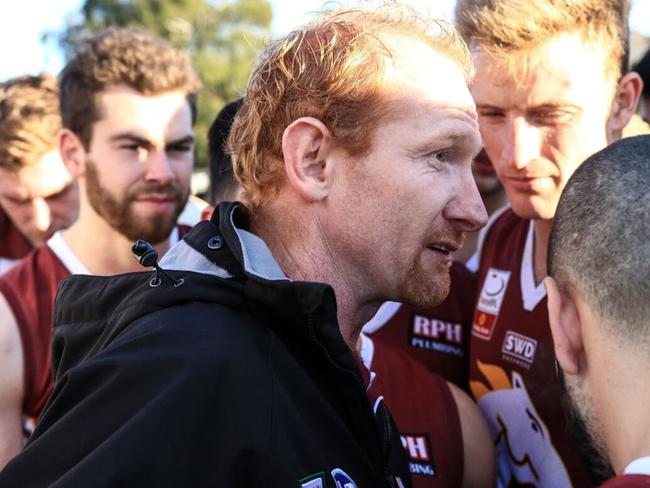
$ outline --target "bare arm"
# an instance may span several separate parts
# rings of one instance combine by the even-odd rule
[[[24,370],[22,344],[16,321],[12,312],[4,296],[0,292],[0,469],[21,450],[23,441],[22,436],[22,413]]]
[[[463,488],[482,488],[495,486],[496,478],[496,455],[493,442],[489,432],[487,424],[477,404],[464,392],[453,384],[448,384],[457,406],[460,418],[463,441],[464,461]]]

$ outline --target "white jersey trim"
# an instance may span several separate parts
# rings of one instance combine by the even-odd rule
[[[376,313],[363,327],[362,331],[368,334],[373,334],[382,328],[398,311],[402,304],[398,302],[387,301],[380,306]]]
[[[650,475],[650,456],[646,456],[637,459],[631,462],[624,470],[624,474],[628,475],[635,474],[646,475]]]
[[[57,231],[46,243],[71,274],[78,274],[93,275],[83,263],[78,258],[74,253],[72,249],[62,236],[62,231]],[[174,245],[179,242],[180,238],[179,230],[176,225],[172,230],[169,236],[169,245],[170,249]]]
[[[367,387],[367,391],[369,391],[376,378],[376,373],[371,370],[371,367],[374,356],[374,343],[371,338],[367,336],[362,332],[360,335],[361,346],[360,348],[359,355],[363,364],[368,370],[370,375],[370,379]]]
[[[16,265],[17,265],[20,260],[21,259],[19,259],[0,258],[0,275],[4,274]]]
[[[47,245],[64,265],[71,274],[80,274],[93,275],[80,260],[79,260],[65,240],[62,235],[62,231],[58,231],[47,241]]]
[[[534,221],[530,221],[523,254],[522,258],[520,280],[523,303],[523,308],[527,311],[531,312],[546,296],[546,291],[543,283],[536,285],[534,275]]]
[[[476,251],[470,258],[470,263],[465,265],[471,272],[477,272],[480,267],[482,253],[484,241],[487,234],[494,222],[506,212],[510,207],[509,203],[495,211],[489,216],[487,224],[479,232]]]

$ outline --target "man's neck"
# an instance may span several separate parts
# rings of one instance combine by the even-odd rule
[[[359,295],[359,289],[348,280],[348,274],[340,265],[330,251],[325,240],[321,239],[316,224],[309,223],[316,226],[309,229],[303,228],[299,222],[288,223],[285,217],[281,226],[275,225],[267,217],[254,220],[251,225],[251,231],[264,241],[285,274],[293,280],[327,283],[334,289],[337,306],[337,317],[342,337],[351,350],[355,350],[362,327],[376,312],[381,302],[365,303]],[[287,228],[289,232],[282,232]]]
[[[103,219],[96,214],[92,209],[82,207],[78,220],[69,228],[63,231],[63,238],[75,255],[91,273],[99,275],[110,275],[136,271],[143,271],[144,269],[134,258],[131,251],[133,242],[113,228]],[[169,248],[169,240],[165,239],[162,243],[152,243],[157,250],[161,258]]]
[[[547,275],[547,249],[553,221],[551,220],[533,220],[533,227],[534,242],[533,247],[533,263],[535,284],[539,285]]]

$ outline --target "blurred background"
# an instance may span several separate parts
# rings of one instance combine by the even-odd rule
[[[204,171],[207,159],[206,133],[214,117],[225,103],[240,96],[257,55],[268,40],[281,36],[308,19],[326,3],[322,0],[57,0],[18,0],[6,7],[0,18],[0,44],[2,48],[0,67],[0,80],[24,74],[35,74],[45,70],[56,75],[63,65],[68,54],[85,34],[112,25],[137,25],[167,39],[178,47],[189,49],[204,86],[199,96],[199,117],[196,128],[197,140],[197,173],[193,182],[194,193],[201,193],[207,185],[207,176]],[[650,0],[632,0],[630,24],[632,31],[632,62],[638,59],[650,46]],[[443,16],[452,20],[455,0],[410,0],[409,3],[419,10]]]

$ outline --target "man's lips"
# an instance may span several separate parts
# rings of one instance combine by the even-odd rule
[[[444,255],[450,255],[457,250],[462,246],[462,242],[454,241],[438,241],[426,245],[427,249],[429,249],[440,253]]]
[[[141,202],[163,203],[172,202],[175,200],[174,195],[170,194],[148,194],[144,195],[137,196],[135,200]]]

